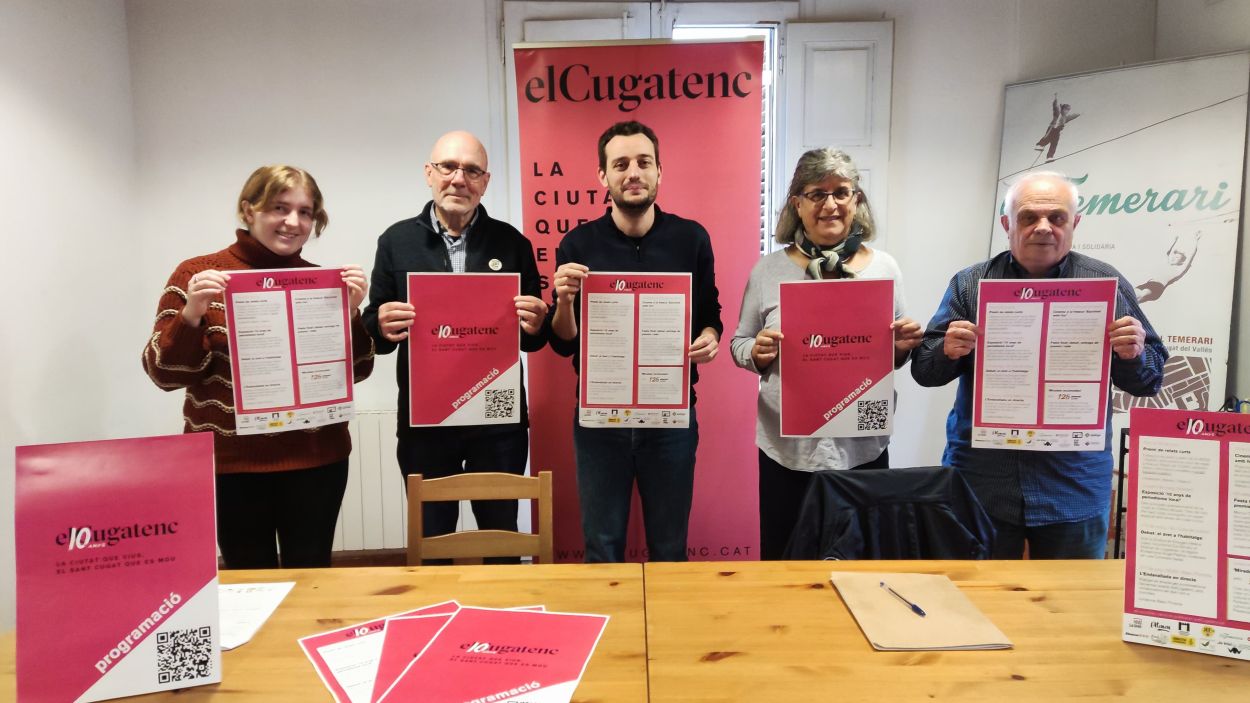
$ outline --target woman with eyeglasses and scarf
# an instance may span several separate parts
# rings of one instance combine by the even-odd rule
[[[859,173],[849,156],[840,150],[825,148],[808,151],[798,161],[774,237],[785,247],[761,258],[751,272],[743,298],[739,323],[730,347],[736,364],[761,376],[757,417],[761,558],[768,561],[782,558],[813,471],[888,467],[888,436],[799,438],[780,436],[780,366],[777,362],[780,333],[779,282],[844,278],[894,279],[894,342],[895,368],[901,366],[924,335],[921,325],[903,315],[903,295],[900,268],[891,256],[864,243],[872,239],[874,226],[869,204],[859,185]]]

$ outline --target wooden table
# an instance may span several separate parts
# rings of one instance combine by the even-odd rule
[[[642,566],[635,564],[613,565],[544,565],[351,568],[271,571],[222,571],[223,583],[293,581],[297,584],[252,641],[223,655],[223,683],[142,697],[143,702],[175,700],[185,703],[204,700],[318,702],[332,699],[296,642],[301,637],[450,599],[465,605],[508,607],[542,604],[550,610],[606,614],[612,616],[576,693],[576,701],[643,701],[647,700]],[[14,633],[0,635],[0,701],[16,700]],[[66,636],[73,637],[73,624],[66,627]]]
[[[1126,643],[1120,641],[1124,561],[1003,561],[999,562],[827,562],[650,564],[645,569],[650,701],[992,701],[1000,703],[1067,700],[1250,701],[1250,662]],[[878,653],[870,647],[828,579],[833,569],[852,571],[910,571],[947,574],[1016,645],[1011,651]]]

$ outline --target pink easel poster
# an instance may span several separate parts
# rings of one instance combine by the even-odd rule
[[[1242,414],[1135,408],[1130,413],[1131,454],[1128,487],[1125,594],[1122,638],[1126,641],[1250,661],[1250,418]]]
[[[17,697],[23,701],[93,701],[221,682],[217,565],[215,536],[213,438],[211,432],[169,436],[16,447],[15,511],[17,592]]]

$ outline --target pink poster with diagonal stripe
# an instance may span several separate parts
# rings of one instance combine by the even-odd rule
[[[835,280],[780,282],[779,294],[782,338],[778,358],[781,382],[781,435],[793,437],[853,437],[891,434],[894,405],[893,378],[893,338],[894,300],[893,279],[843,279]]]
[[[410,426],[451,426],[520,423],[521,401],[520,331],[514,300],[520,293],[520,275],[515,273],[409,273],[408,278],[408,300],[413,302],[416,314],[409,335]]]
[[[1107,331],[1114,317],[1117,279],[1094,279],[1035,279],[981,280],[978,301],[978,334],[974,386],[972,445],[978,448],[1005,448],[1036,451],[1101,451],[1105,445],[1111,354]]]
[[[17,695],[21,701],[95,701],[221,681],[214,503],[213,438],[211,432],[170,436],[16,447],[15,515],[17,583]]]

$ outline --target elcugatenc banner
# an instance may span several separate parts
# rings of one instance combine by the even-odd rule
[[[1250,82],[1250,51],[1138,66],[1007,86],[996,208],[1012,182],[1029,171],[1057,170],[1080,186],[1079,221],[1072,249],[1114,265],[1134,287],[1143,311],[1170,350],[1162,390],[1156,398],[1135,398],[1115,389],[1112,402],[1117,426],[1124,426],[1130,406],[1216,411],[1224,401],[1227,369],[1247,119],[1247,87]],[[1007,248],[997,208],[993,218],[993,252]]]
[[[637,120],[653,128],[659,140],[662,177],[656,202],[664,211],[698,221],[710,232],[725,333],[719,357],[700,368],[696,407],[700,434],[688,552],[691,559],[757,559],[758,527],[755,432],[756,378],[734,366],[728,350],[746,281],[760,250],[762,41],[694,42],[649,41],[515,46],[523,231],[533,243],[548,303],[556,249],[564,235],[578,224],[603,216],[608,206],[607,190],[598,181],[597,139],[604,130],[618,121]],[[531,467],[552,471],[555,479],[555,543],[558,561],[582,561],[582,544],[572,439],[576,405],[576,380],[570,360],[547,351],[529,356],[529,392],[531,424]],[[641,518],[635,506],[626,558],[636,561],[646,559]]]

